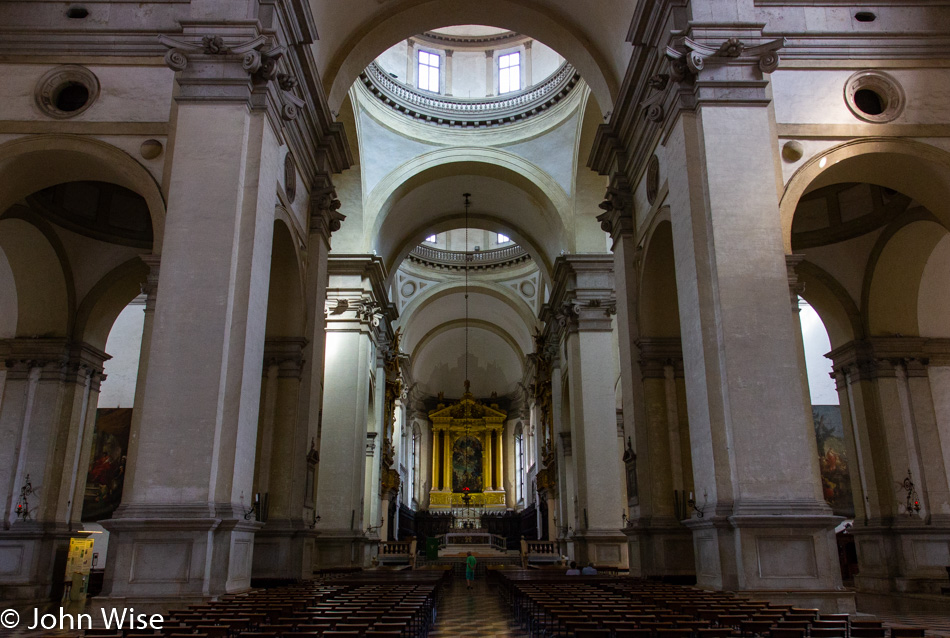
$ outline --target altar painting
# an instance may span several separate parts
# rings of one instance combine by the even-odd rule
[[[849,467],[846,452],[843,427],[839,405],[813,405],[812,410],[819,457],[823,496],[832,508],[835,515],[853,518],[855,513],[852,495]]]
[[[132,408],[99,408],[97,412],[82,511],[82,521],[96,521],[109,518],[121,502],[125,473],[132,413]]]
[[[471,492],[481,492],[483,488],[482,465],[483,447],[480,440],[472,436],[462,436],[455,441],[452,453],[452,492],[461,492],[463,488],[468,487]]]

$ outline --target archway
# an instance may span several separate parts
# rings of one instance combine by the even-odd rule
[[[540,11],[528,5],[500,0],[492,0],[471,6],[443,0],[433,0],[398,9],[386,9],[358,25],[353,24],[334,38],[336,44],[317,47],[317,58],[331,110],[338,111],[349,88],[366,66],[394,43],[425,31],[460,24],[483,24],[486,16],[491,16],[491,25],[524,34],[543,42],[554,49],[577,68],[596,96],[605,115],[614,101],[627,60],[620,56],[610,59],[592,44],[592,39],[578,28],[579,21],[588,22],[594,13],[576,17],[556,16],[549,11]],[[600,29],[616,25],[608,18],[605,25],[598,25]],[[614,12],[604,9],[603,14],[609,15]],[[336,22],[344,21],[337,17]]]

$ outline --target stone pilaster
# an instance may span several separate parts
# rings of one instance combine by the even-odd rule
[[[257,472],[254,495],[260,494],[267,508],[256,513],[257,519],[266,525],[255,534],[253,573],[254,579],[306,579],[311,577],[314,539],[319,533],[311,527],[313,504],[306,501],[311,446],[313,441],[307,422],[299,418],[302,362],[302,351],[308,342],[301,338],[272,338],[265,341],[261,412],[258,435]]]
[[[562,255],[555,264],[554,281],[550,304],[543,314],[545,320],[557,322],[566,354],[570,405],[571,441],[576,481],[577,523],[575,534],[577,559],[603,565],[627,566],[627,540],[621,532],[624,510],[620,450],[617,435],[613,370],[603,362],[610,360],[613,345],[612,332],[612,316],[615,312],[613,257],[607,254]]]
[[[947,416],[942,408],[946,401],[950,340],[913,337],[872,337],[842,345],[827,355],[833,362],[842,407],[856,515],[853,531],[857,545],[860,570],[854,582],[862,590],[876,592],[912,592],[936,594],[945,583],[945,549],[950,539],[950,492],[946,470],[950,458],[945,426]]]
[[[53,338],[21,338],[0,341],[0,359],[4,360],[5,378],[0,399],[0,462],[5,469],[0,475],[0,494],[3,500],[3,527],[0,531],[0,556],[4,556],[0,573],[0,596],[7,601],[35,602],[48,599],[54,586],[61,581],[56,555],[68,549],[68,542],[79,526],[99,389],[103,376],[103,364],[110,356],[88,344]]]
[[[325,384],[320,448],[333,452],[321,454],[318,479],[317,508],[321,518],[316,562],[319,567],[360,566],[366,562],[367,527],[374,524],[364,518],[364,495],[367,462],[365,441],[368,433],[370,387],[381,323],[394,320],[397,312],[387,299],[383,283],[386,277],[381,259],[371,255],[332,255],[328,261],[329,275],[326,317]],[[374,397],[374,401],[382,401],[384,397]]]
[[[188,27],[180,38],[162,40],[170,48],[165,62],[177,72],[174,153],[168,184],[168,205],[157,298],[155,302],[136,444],[129,457],[135,478],[125,488],[122,505],[106,525],[112,534],[102,605],[161,604],[165,600],[201,600],[250,587],[254,533],[260,526],[249,513],[253,497],[253,466],[257,436],[268,288],[276,192],[280,160],[278,130],[294,102],[284,95],[290,82],[279,79],[280,62],[270,37],[254,33],[255,26],[204,25]]]
[[[781,41],[766,41],[755,26],[708,25],[674,38],[667,50],[670,82],[657,82],[670,101],[657,103],[656,121],[662,121],[667,131],[668,204],[671,214],[696,501],[704,516],[694,513],[688,524],[693,529],[698,583],[703,587],[753,592],[827,610],[853,610],[853,599],[842,590],[833,531],[838,520],[823,499],[811,416],[803,398],[798,338],[790,316],[788,271],[782,242],[767,74],[774,68]],[[801,594],[778,594],[793,588]]]
[[[643,403],[642,420],[636,423],[638,504],[632,508],[629,523],[624,530],[630,540],[631,572],[644,576],[679,576],[695,574],[692,534],[680,521],[688,516],[686,502],[693,487],[686,408],[681,344],[678,338],[639,338],[636,343],[638,354],[636,369],[641,373],[640,398]],[[649,466],[649,474],[643,470],[644,461]]]

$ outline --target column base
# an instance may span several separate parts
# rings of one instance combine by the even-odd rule
[[[308,580],[313,578],[313,571],[316,539],[321,533],[311,528],[301,520],[271,520],[255,535],[252,571],[252,579],[257,587],[257,581],[291,581]]]
[[[810,609],[817,608],[822,613],[841,613],[856,614],[856,602],[854,592],[841,590],[821,591],[763,591],[745,590],[744,593],[754,600],[765,600],[780,604],[790,604],[796,607]]]
[[[706,588],[742,592],[755,592],[763,596],[770,592],[783,595],[788,592],[843,592],[834,529],[841,518],[820,513],[777,513],[778,507],[761,508],[763,513],[744,512],[730,515],[707,513],[706,517],[689,519],[683,523],[692,530],[696,560],[697,586]],[[784,512],[794,512],[795,504],[786,503]]]
[[[590,562],[599,567],[612,567],[620,569],[627,569],[629,564],[628,554],[627,537],[619,530],[586,530],[575,535],[574,542],[577,562],[579,566],[583,566]]]
[[[378,542],[379,538],[370,538],[362,532],[346,529],[344,530],[321,530],[320,535],[314,546],[315,553],[314,570],[366,567],[370,564],[372,549]]]
[[[249,589],[255,533],[263,525],[252,519],[245,519],[240,505],[129,505],[120,507],[114,518],[100,522],[111,533],[103,602],[106,606],[130,604],[134,601],[150,601],[160,607],[165,604],[179,604],[184,600],[202,601]]]
[[[950,517],[933,516],[928,526],[920,519],[910,517],[883,522],[872,522],[868,525],[854,524],[851,532],[855,538],[859,563],[859,573],[855,575],[855,588],[862,592],[888,594],[918,594],[941,595],[943,589],[948,587],[946,567],[947,563],[947,549],[950,542]]]
[[[87,537],[70,530],[70,526],[64,523],[47,523],[27,521],[14,523],[10,529],[0,530],[0,600],[12,604],[28,604],[59,600],[62,595],[70,537]]]
[[[672,518],[633,519],[623,532],[627,538],[630,572],[631,577],[662,577],[671,576],[695,579],[696,571],[693,547],[693,533],[680,522]]]

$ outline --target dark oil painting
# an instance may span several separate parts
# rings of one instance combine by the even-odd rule
[[[124,482],[132,413],[132,408],[99,408],[97,414],[83,503],[82,521],[91,522],[109,518],[121,502],[122,491]]]
[[[853,518],[855,512],[853,503],[848,460],[846,452],[842,420],[839,405],[812,405],[812,411],[820,465],[823,495],[825,499],[831,506],[835,515]]]
[[[454,492],[460,492],[466,487],[472,492],[482,492],[482,463],[483,447],[481,442],[478,438],[471,436],[462,436],[454,442],[452,454],[452,488]]]

